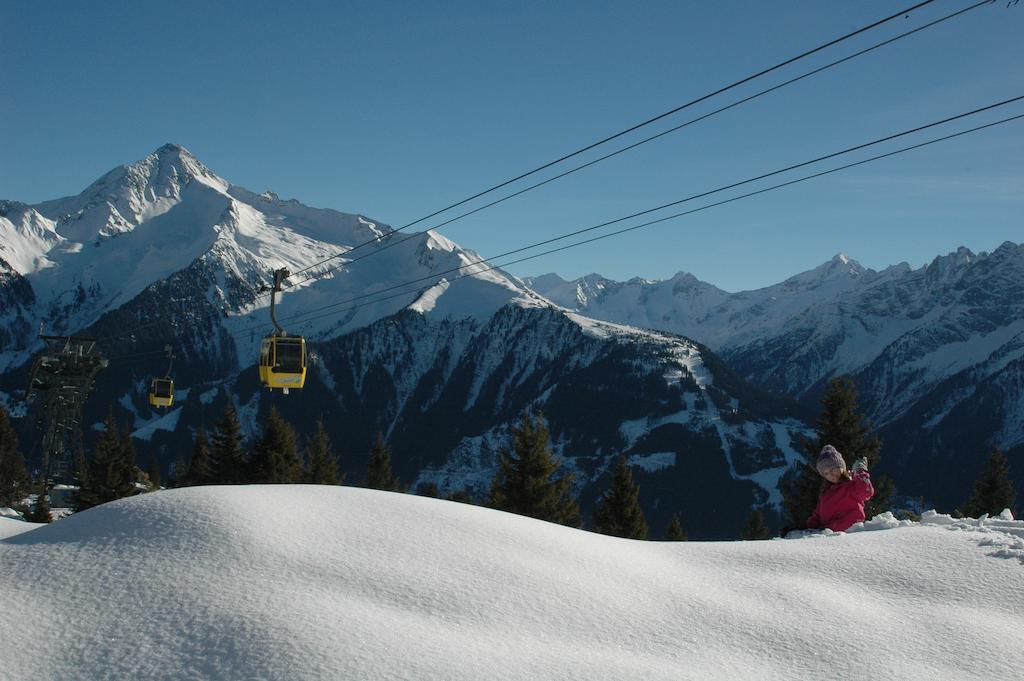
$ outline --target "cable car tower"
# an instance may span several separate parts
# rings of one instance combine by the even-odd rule
[[[72,444],[80,441],[83,406],[92,388],[95,377],[109,362],[98,352],[95,338],[39,335],[47,346],[36,358],[32,367],[26,392],[26,401],[40,393],[45,395],[42,475],[49,485],[56,481],[72,481]]]

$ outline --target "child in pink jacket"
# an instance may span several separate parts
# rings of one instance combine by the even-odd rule
[[[874,489],[868,473],[866,460],[862,458],[853,465],[851,472],[847,472],[845,462],[841,454],[831,445],[826,445],[819,454],[816,467],[819,473],[825,480],[814,512],[807,521],[807,527],[811,529],[829,529],[837,532],[846,530],[854,524],[865,520],[864,504],[874,495]]]

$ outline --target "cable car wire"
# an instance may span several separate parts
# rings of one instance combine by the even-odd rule
[[[395,229],[392,233],[401,231],[535,174],[679,112],[826,49],[899,18],[908,16],[912,12],[930,4],[936,0],[924,0],[907,8],[813,48],[697,98],[610,135],[507,180],[503,181],[473,195],[458,201]],[[297,275],[319,266],[342,255],[338,254],[312,264],[293,273]],[[378,242],[380,238],[375,238],[356,245],[346,254],[370,244]],[[984,0],[989,4],[995,0]]]
[[[436,230],[587,168],[697,123],[844,63],[976,9],[984,5],[991,4],[993,0],[982,0],[974,4],[839,59],[702,115],[553,176],[434,225],[428,230]],[[399,245],[418,237],[418,232],[397,240],[392,240],[378,249],[355,258],[349,259],[339,265],[315,272],[286,286],[290,288],[320,278],[331,272]],[[365,245],[381,241],[380,237],[375,238],[302,269],[295,273],[306,272],[331,260],[344,257]],[[391,234],[410,226],[406,225]]]

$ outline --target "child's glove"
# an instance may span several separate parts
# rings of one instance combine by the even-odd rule
[[[855,474],[861,472],[866,472],[868,469],[866,457],[862,457],[853,464],[851,468],[851,473]]]

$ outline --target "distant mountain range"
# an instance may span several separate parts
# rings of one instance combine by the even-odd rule
[[[1019,481],[1024,479],[1024,248],[1008,241],[992,252],[976,254],[963,247],[916,270],[903,263],[876,273],[841,254],[817,268],[761,290],[728,293],[683,272],[665,281],[632,280],[619,283],[594,274],[569,282],[553,274],[524,280],[532,289],[563,306],[590,317],[681,334],[706,344],[745,379],[799,400],[813,410],[830,378],[847,373],[855,379],[863,406],[882,433],[884,466],[893,473],[902,490],[950,508],[961,501],[991,446],[1007,449]]]

